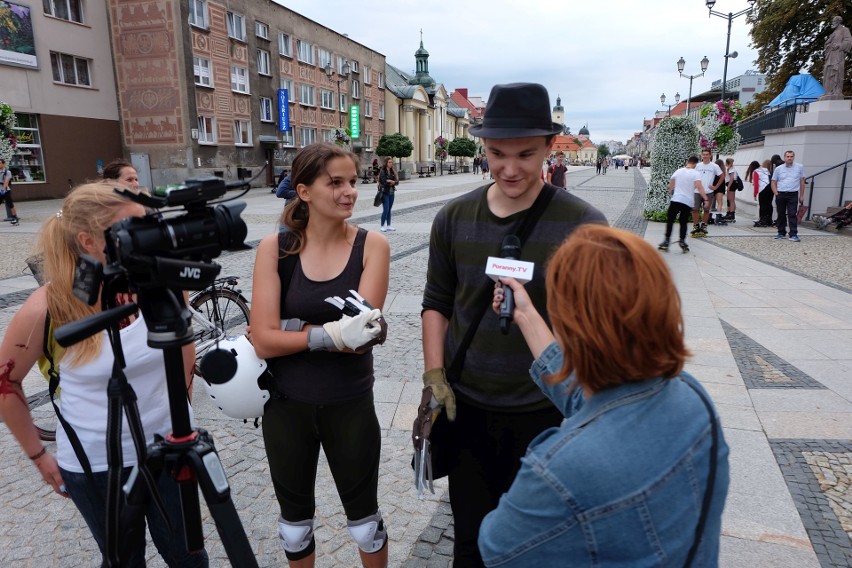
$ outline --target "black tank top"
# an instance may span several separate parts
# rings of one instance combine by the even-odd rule
[[[356,354],[319,351],[315,352],[305,351],[268,360],[268,364],[274,378],[272,388],[287,397],[302,402],[313,404],[328,404],[344,402],[361,397],[372,389],[374,379],[372,350],[362,354]],[[333,296],[348,297],[350,289],[358,290],[363,270],[364,248],[367,230],[358,228],[348,263],[339,275],[330,280],[318,282],[307,278],[298,259],[286,292],[280,303],[282,319],[297,318],[315,325],[319,325],[340,319],[343,314],[339,309],[324,301],[326,297]],[[283,240],[279,239],[279,279],[283,274],[283,254],[280,248]]]

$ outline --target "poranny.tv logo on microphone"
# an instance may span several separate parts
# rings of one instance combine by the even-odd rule
[[[534,270],[534,263],[523,261],[497,257],[488,257],[486,265],[485,273],[496,282],[501,277],[511,277],[524,284],[528,282],[532,279]]]

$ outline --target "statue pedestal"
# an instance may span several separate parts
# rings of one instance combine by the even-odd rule
[[[841,125],[848,126],[852,125],[852,101],[839,99],[841,100],[818,100],[809,104],[807,112],[799,113],[796,117],[795,126],[811,126],[816,125],[829,126],[837,126]]]

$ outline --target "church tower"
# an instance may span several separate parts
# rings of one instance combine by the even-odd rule
[[[561,98],[557,95],[556,104],[552,110],[552,121],[564,126],[564,109],[561,104]]]
[[[415,52],[416,66],[416,72],[415,77],[410,80],[408,84],[417,85],[421,85],[429,91],[429,90],[434,88],[435,81],[429,76],[428,64],[429,52],[424,48],[421,29],[421,35],[420,48]]]

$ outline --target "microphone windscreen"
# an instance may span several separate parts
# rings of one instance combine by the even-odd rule
[[[233,378],[237,370],[237,362],[236,357],[232,351],[223,349],[214,349],[209,351],[203,356],[199,365],[199,369],[204,380],[211,384],[223,384]]]
[[[519,259],[521,252],[521,244],[519,238],[514,235],[508,235],[503,238],[500,255],[502,258],[515,259]]]

